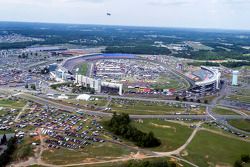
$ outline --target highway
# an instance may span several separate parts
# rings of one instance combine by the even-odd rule
[[[228,87],[225,85],[223,85],[219,96],[214,98],[211,102],[211,106],[208,106],[206,109],[207,114],[215,121],[219,124],[223,125],[229,129],[235,132],[243,134],[250,134],[249,132],[243,131],[234,127],[230,125],[230,124],[226,121],[230,119],[229,116],[227,116],[219,115],[212,112],[213,108],[215,108],[219,100],[226,96],[228,91],[227,92]],[[237,119],[235,118],[238,117],[241,119],[250,119],[250,118],[247,114],[243,113],[240,113],[240,115],[231,115],[231,118]],[[235,112],[239,114],[240,110],[239,112]]]
[[[172,100],[164,100],[152,98],[151,99],[147,98],[134,97],[116,96],[112,96],[104,95],[101,97],[109,97],[117,99],[136,100],[155,102],[178,103],[193,105],[198,105],[205,106],[206,108],[206,114],[202,115],[130,115],[131,120],[132,119],[157,119],[180,120],[197,120],[210,121],[214,121],[221,125],[222,125],[235,132],[242,134],[250,134],[234,127],[227,123],[228,120],[239,119],[250,119],[250,118],[247,114],[241,115],[219,115],[212,112],[213,108],[216,107],[218,101],[222,98],[227,94],[226,87],[227,86],[224,86],[221,91],[219,96],[215,98],[212,100],[211,104],[203,104],[191,102],[183,102]],[[103,110],[99,111],[93,111],[84,109],[84,110],[75,106],[66,105],[49,99],[43,96],[31,95],[36,92],[18,92],[14,91],[11,89],[5,88],[7,89],[0,89],[0,92],[3,92],[13,96],[13,95],[26,100],[35,102],[36,103],[43,105],[45,105],[59,109],[70,112],[75,112],[80,111],[86,114],[99,116],[104,117],[112,117],[112,113],[108,113]],[[99,96],[100,98],[100,95],[96,95]]]
[[[24,99],[38,103],[38,104],[47,105],[63,110],[71,112],[81,111],[85,113],[90,115],[94,115],[106,117],[111,117],[112,115],[112,113],[108,113],[100,111],[97,111],[85,110],[75,107],[70,106],[55,102],[51,100],[25,93],[17,93],[16,96]],[[208,115],[131,115],[129,116],[133,119],[150,119],[154,118],[161,119],[185,119],[204,120],[211,120],[211,117]],[[246,117],[239,115],[217,115],[216,118],[221,119],[227,120],[236,119],[242,119]]]
[[[213,105],[201,103],[192,102],[182,101],[171,100],[167,100],[154,98],[136,97],[122,96],[118,96],[102,95],[92,95],[90,96],[97,97],[107,97],[105,98],[109,97],[113,99],[117,99],[132,100],[141,101],[156,102],[174,103],[186,104],[193,105],[206,106],[204,107],[210,106],[210,107]]]

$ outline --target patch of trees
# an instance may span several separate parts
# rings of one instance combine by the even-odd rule
[[[28,54],[23,53],[20,55],[18,55],[18,59],[19,58],[27,59],[28,58]]]
[[[206,61],[207,62],[196,62],[188,63],[188,65],[199,66],[217,66],[217,68],[220,64],[219,63],[215,63]]]
[[[235,160],[234,167],[244,167],[245,164],[249,164],[250,162],[250,155],[248,154],[243,154],[242,156],[241,154],[241,159],[236,161]]]
[[[199,99],[198,98],[195,102],[194,99],[190,98],[192,99],[186,99],[188,98],[184,97],[182,99],[178,96],[176,96],[175,99],[177,101],[182,101],[186,102],[187,101],[194,102],[201,103],[201,100]],[[208,103],[208,100],[205,99],[203,102],[206,104]]]
[[[137,54],[144,54],[161,55],[167,55],[171,53],[171,51],[166,48],[153,46],[151,45],[137,45],[133,46],[111,46],[106,48],[105,53],[120,53]]]
[[[216,50],[211,51],[205,50],[193,51],[192,49],[188,49],[177,53],[173,55],[173,56],[185,58],[201,60],[222,60],[229,59],[246,60],[250,60],[250,57],[248,56],[243,56],[243,53],[242,53],[235,51],[223,51],[219,50],[215,51]]]
[[[41,74],[48,74],[50,72],[48,68],[49,67],[46,67],[41,70]]]
[[[30,87],[32,90],[36,90],[36,85],[35,84],[31,84]],[[28,83],[27,85],[26,83],[25,88],[28,89],[29,87]]]
[[[5,145],[7,142],[7,138],[5,134],[4,134],[2,138],[1,137],[0,145]]]
[[[19,42],[17,43],[1,43],[0,48],[1,49],[18,49],[25,48],[34,44],[37,44],[34,42]]]
[[[12,156],[17,147],[17,138],[15,137],[12,138],[11,137],[7,143],[7,148],[0,157],[0,167],[3,167],[10,163],[12,160]]]
[[[234,68],[244,66],[250,66],[250,62],[249,62],[243,61],[245,62],[232,62],[222,63],[223,66],[230,68]]]
[[[64,83],[55,84],[51,85],[52,90],[53,89],[57,89],[59,87],[65,86],[70,87],[72,83],[70,82],[66,82]]]
[[[220,63],[206,62],[196,62],[188,63],[189,65],[198,66],[203,66],[201,65],[208,66],[219,66],[220,64],[224,66],[229,68],[233,68],[245,66],[250,66],[250,62],[246,61],[236,62],[231,61],[227,62]]]
[[[30,88],[34,90],[36,90],[36,85],[35,84],[31,84]]]
[[[132,160],[134,161],[128,161],[130,162],[123,164],[125,165],[121,165],[121,167],[175,167],[178,166],[174,163],[169,163],[169,162],[165,160],[161,160],[145,161],[138,161]]]
[[[88,84],[86,87],[82,86],[75,86],[75,84],[72,88],[72,93],[79,93],[90,92],[90,94],[94,94],[95,93],[95,89],[90,87]]]
[[[107,126],[109,130],[113,132],[113,133],[131,141],[135,143],[137,146],[142,147],[156,147],[160,145],[161,145],[161,141],[154,136],[153,132],[145,133],[132,126],[130,123],[131,121],[128,114],[125,114],[123,113],[119,115],[115,113],[114,112],[113,116],[109,122],[107,122]]]

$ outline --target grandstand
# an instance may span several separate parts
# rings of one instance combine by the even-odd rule
[[[190,90],[195,93],[204,94],[208,92],[211,92],[216,91],[220,89],[220,80],[221,74],[218,69],[217,69],[210,67],[201,66],[201,70],[195,72],[192,74],[199,78],[199,80],[195,82],[195,87]]]
[[[65,73],[69,73],[74,74],[75,72],[75,83],[81,86],[89,86],[94,89],[97,93],[106,92],[116,93],[120,95],[122,95],[123,90],[123,84],[114,83],[110,82],[104,82],[99,79],[91,78],[86,76],[80,75],[78,75],[74,69],[77,66],[87,61],[93,60],[104,59],[135,59],[137,55],[129,54],[101,54],[98,53],[94,54],[89,54],[77,56],[69,58],[62,62],[59,66],[58,71],[62,71]]]

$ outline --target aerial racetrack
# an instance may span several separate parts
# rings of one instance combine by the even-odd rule
[[[62,67],[63,67],[70,71],[71,72],[73,72],[73,70],[76,66],[88,61],[102,59],[134,59],[139,58],[139,56],[132,54],[118,54],[120,53],[114,54],[104,54],[98,53],[96,54],[92,54],[82,55],[74,57],[67,59],[62,63]]]
[[[120,83],[123,83],[128,88],[142,88],[141,91],[145,93],[149,92],[149,88],[156,90],[172,89],[174,90],[187,89],[189,82],[182,76],[175,72],[166,65],[156,61],[153,61],[148,58],[144,56],[132,54],[110,53],[98,53],[96,54],[92,54],[82,55],[66,59],[61,65],[64,69],[68,70],[71,74],[76,74],[77,69],[79,69],[84,63],[86,68],[86,64],[92,64],[91,72],[89,72],[93,75],[87,75],[90,77],[98,78]],[[84,75],[86,74],[86,69],[84,69]]]

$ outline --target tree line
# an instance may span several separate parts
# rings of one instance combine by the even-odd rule
[[[145,161],[136,161],[132,160],[134,161],[130,161],[120,166],[123,167],[175,167],[177,166],[176,163],[171,162],[170,164],[167,160],[161,160]]]
[[[194,51],[193,49],[190,49],[186,50],[180,51],[174,54],[173,55],[173,56],[178,57],[193,59],[200,60],[223,60],[228,59],[245,60],[250,60],[250,57],[248,56],[243,56],[243,55],[248,53],[249,52],[243,53],[245,54],[235,51],[230,51],[210,50],[204,50]]]
[[[12,137],[12,139],[11,137],[7,143],[7,149],[2,153],[4,154],[0,155],[0,167],[3,167],[10,163],[12,160],[12,156],[17,147],[17,139],[16,137]]]
[[[145,133],[132,126],[130,123],[131,121],[128,114],[125,114],[123,113],[119,115],[115,113],[114,113],[110,121],[107,122],[107,126],[110,131],[117,135],[122,136],[122,137],[135,143],[137,146],[142,147],[156,147],[160,145],[161,145],[161,141],[154,136],[153,132]]]
[[[136,45],[134,46],[110,46],[106,48],[105,53],[119,53],[136,54],[144,54],[161,55],[167,55],[171,53],[171,51],[169,49],[161,47],[158,47],[150,45]]]
[[[235,161],[234,166],[235,167],[244,167],[245,164],[250,164],[250,155],[248,154],[245,154],[241,155],[241,156],[240,160]]]
[[[4,134],[2,138],[1,137],[0,145],[4,145],[7,144],[7,138],[5,134]]]
[[[236,62],[230,61],[228,62],[219,63],[209,62],[196,62],[188,63],[189,65],[198,66],[217,66],[217,67],[221,65],[229,68],[233,68],[245,66],[250,66],[250,62],[246,61]]]
[[[95,89],[90,87],[90,85],[85,86],[87,87],[83,86],[79,86],[73,85],[72,88],[72,93],[82,93],[89,92],[91,94],[95,94]]]

